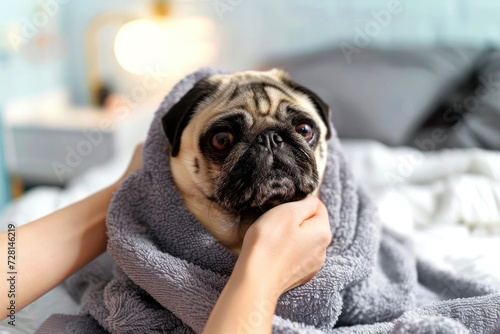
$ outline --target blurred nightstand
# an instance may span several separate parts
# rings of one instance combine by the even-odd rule
[[[143,103],[139,109],[122,108],[115,113],[107,112],[96,109],[76,108],[69,106],[65,92],[57,92],[12,103],[5,109],[4,118],[4,136],[6,147],[6,160],[8,172],[11,176],[21,178],[24,184],[33,185],[41,184],[62,185],[91,167],[103,164],[117,155],[129,152],[140,142],[144,141],[155,110],[158,105],[147,106]]]

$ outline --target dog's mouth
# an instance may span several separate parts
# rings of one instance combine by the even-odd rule
[[[280,169],[275,169],[251,183],[248,187],[223,195],[219,202],[224,209],[240,217],[241,222],[253,222],[264,213],[273,208],[283,203],[300,200],[304,198],[314,190],[316,184],[313,182],[298,182],[293,180],[291,175],[287,171]],[[301,179],[296,176],[295,179]]]
[[[253,197],[249,204],[252,207],[262,208],[264,212],[280,204],[304,198],[307,194],[300,190],[298,186],[287,174],[287,173],[281,170],[276,170],[272,175],[266,176],[263,180],[259,181],[255,188]]]

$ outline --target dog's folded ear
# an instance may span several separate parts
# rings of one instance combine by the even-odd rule
[[[172,157],[177,156],[180,148],[180,143],[182,132],[188,124],[197,106],[217,89],[217,85],[205,79],[196,83],[191,90],[190,90],[170,109],[162,119],[162,123],[163,129],[169,141],[171,148],[170,152]]]
[[[289,79],[285,79],[284,82],[294,90],[299,92],[309,97],[310,100],[313,104],[326,125],[327,129],[326,139],[329,139],[331,136],[331,126],[329,118],[330,111],[330,107],[315,93],[305,87],[304,87]]]

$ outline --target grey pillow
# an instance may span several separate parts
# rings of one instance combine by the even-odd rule
[[[480,70],[476,79],[479,84],[477,88],[470,92],[467,96],[463,96],[461,102],[464,107],[465,112],[462,120],[449,129],[449,139],[444,143],[443,147],[478,147],[495,150],[500,150],[500,51],[495,51],[490,54],[484,67]]]
[[[316,92],[332,109],[335,126],[340,136],[346,138],[365,138],[374,139],[390,145],[401,145],[406,144],[443,97],[466,77],[467,71],[476,57],[480,54],[480,50],[469,48],[458,48],[436,47],[437,48],[399,50],[381,49],[360,49],[359,53],[352,54],[347,58],[342,49],[337,48],[309,55],[288,59],[275,60],[266,66],[281,67],[288,71],[294,80]]]

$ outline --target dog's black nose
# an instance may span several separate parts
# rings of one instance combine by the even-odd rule
[[[276,130],[265,130],[257,136],[256,140],[258,144],[263,146],[269,149],[270,150],[274,149],[283,145],[283,140]]]

